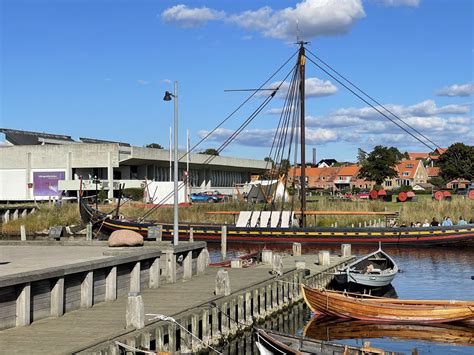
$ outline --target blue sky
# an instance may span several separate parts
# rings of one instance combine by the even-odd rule
[[[473,75],[473,2],[468,0],[335,0],[275,1],[170,1],[136,0],[132,1],[80,0],[1,0],[1,25],[0,126],[10,128],[122,141],[141,146],[152,141],[168,146],[169,127],[172,123],[173,105],[162,100],[164,90],[172,91],[172,81],[179,81],[180,146],[184,147],[186,127],[190,130],[192,143],[214,127],[245,99],[248,93],[225,93],[224,89],[257,87],[295,52],[296,20],[302,37],[312,43],[307,47],[442,147],[458,141],[474,145],[472,109]],[[339,160],[355,160],[358,146],[370,151],[375,144],[394,145],[405,151],[427,151],[424,147],[373,111],[313,65],[308,63],[306,89],[313,94],[307,98],[308,153],[316,145],[319,158],[335,158]],[[279,116],[267,111],[279,109],[284,101],[276,97],[266,111],[222,155],[249,157],[261,159],[267,155]],[[263,99],[257,98],[201,148],[217,147]],[[279,81],[290,70],[288,66],[273,82]]]

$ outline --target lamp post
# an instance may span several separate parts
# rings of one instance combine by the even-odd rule
[[[93,181],[91,182],[95,183],[95,190],[96,194],[95,198],[96,202],[96,210],[98,210],[98,198],[99,200],[98,191],[98,185],[100,182],[100,181],[97,176],[94,176]]]
[[[174,98],[174,174],[173,178],[174,184],[174,218],[173,239],[173,243],[175,246],[178,245],[179,235],[178,212],[178,93],[178,82],[174,80],[174,92],[173,94],[167,91],[165,92],[164,101],[171,101],[172,98]]]

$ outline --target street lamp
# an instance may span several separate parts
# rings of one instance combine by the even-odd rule
[[[163,100],[166,101],[170,101],[174,98],[174,180],[174,218],[173,239],[173,243],[176,247],[178,245],[179,235],[178,212],[178,93],[178,82],[174,80],[174,92],[173,94],[166,90]]]
[[[97,176],[94,176],[94,177],[92,181],[94,184],[95,182],[95,190],[96,194],[95,198],[96,202],[96,210],[98,210],[98,197],[99,199],[98,192],[98,185],[100,182],[100,181]]]

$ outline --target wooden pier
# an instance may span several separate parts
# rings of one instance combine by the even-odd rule
[[[226,270],[229,276],[231,293],[225,297],[214,295],[217,268],[201,268],[207,253],[203,243],[184,243],[176,249],[160,246],[114,252],[102,250],[100,255],[92,256],[89,260],[40,270],[33,270],[0,276],[0,294],[9,296],[0,302],[0,326],[5,329],[0,332],[0,347],[4,353],[89,353],[118,354],[116,340],[132,346],[141,347],[145,349],[189,352],[201,349],[204,345],[175,323],[158,319],[146,321],[142,329],[127,327],[125,316],[129,292],[139,293],[143,300],[145,313],[171,316],[183,327],[204,340],[205,344],[215,344],[251,325],[255,319],[263,319],[301,299],[299,284],[303,282],[310,283],[314,286],[322,286],[329,283],[333,269],[351,258],[332,257],[328,260],[315,255],[289,256],[282,258],[280,275],[274,275],[274,265],[262,265],[246,269],[235,268]],[[223,314],[235,320],[240,324],[232,322]],[[324,259],[324,266],[315,263]]]

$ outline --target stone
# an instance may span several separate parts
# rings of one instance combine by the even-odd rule
[[[113,232],[110,236],[108,240],[108,246],[111,247],[136,246],[143,246],[144,242],[143,237],[138,233],[133,231],[127,230],[118,230]]]
[[[231,294],[230,279],[227,270],[223,269],[219,269],[216,276],[215,289],[215,295],[218,296],[227,296]]]

